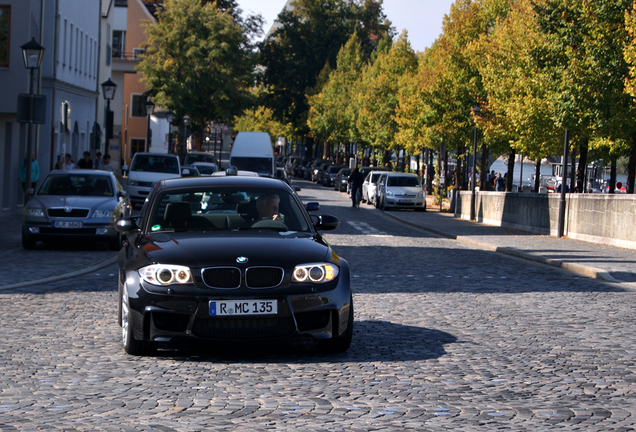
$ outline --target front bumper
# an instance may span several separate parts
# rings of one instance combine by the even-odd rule
[[[385,207],[402,208],[424,208],[426,203],[425,198],[414,198],[392,197],[387,195],[384,199],[384,203]]]
[[[58,221],[40,220],[34,220],[30,218],[24,218],[22,226],[22,235],[31,240],[38,241],[53,241],[63,239],[70,239],[100,241],[109,241],[119,237],[113,222],[108,219],[87,219],[75,220],[71,222],[82,222],[81,228],[59,228],[53,225]]]
[[[340,274],[337,285],[331,290],[319,292],[292,292],[289,288],[282,290],[236,290],[232,292],[193,287],[177,294],[168,288],[164,289],[155,286],[149,287],[140,279],[136,272],[128,272],[125,283],[125,291],[129,298],[130,313],[129,320],[135,339],[165,343],[172,343],[189,339],[204,341],[246,341],[283,339],[299,336],[308,336],[318,340],[341,336],[347,329],[350,304],[349,274],[347,269]],[[278,313],[271,315],[211,316],[209,309],[209,302],[224,300],[276,300]]]

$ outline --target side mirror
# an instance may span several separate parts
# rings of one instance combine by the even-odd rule
[[[127,233],[132,231],[138,229],[137,223],[135,222],[135,218],[123,218],[119,220],[118,220],[115,225],[116,230],[121,233]]]
[[[310,202],[305,204],[305,209],[310,212],[319,210],[320,206],[318,202]]]
[[[318,220],[314,223],[314,227],[318,230],[324,230],[322,231],[332,230],[336,229],[339,225],[339,220],[337,217],[330,215],[320,215],[316,216]]]

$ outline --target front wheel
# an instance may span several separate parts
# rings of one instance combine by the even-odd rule
[[[124,285],[122,290],[120,299],[121,309],[120,315],[121,319],[120,323],[122,331],[122,342],[124,350],[127,354],[140,356],[152,353],[156,349],[154,344],[151,342],[146,343],[143,341],[137,340],[134,336],[130,319],[130,308],[127,290]]]
[[[330,339],[316,341],[316,347],[320,352],[327,353],[344,353],[349,349],[352,341],[354,322],[354,309],[352,295],[350,297],[349,314],[347,324],[347,328],[341,336],[335,336]]]

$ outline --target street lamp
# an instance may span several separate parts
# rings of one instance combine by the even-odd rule
[[[150,149],[151,141],[151,126],[150,117],[152,116],[154,109],[155,105],[151,100],[147,100],[146,104],[145,102],[146,113],[148,117],[147,141],[146,150],[147,151],[151,150]]]
[[[32,38],[32,40],[21,46],[25,68],[30,69],[30,75],[29,94],[31,98],[29,109],[29,120],[27,130],[27,149],[25,161],[25,167],[26,171],[25,175],[24,190],[26,196],[31,189],[32,183],[32,163],[31,159],[32,151],[32,124],[34,119],[33,92],[34,70],[40,68],[44,48]]]
[[[183,122],[183,130],[182,134],[183,138],[183,145],[181,151],[181,155],[183,160],[185,158],[186,150],[186,129],[189,125],[190,121],[190,117],[187,115],[185,115],[182,120]]]
[[[471,182],[471,193],[470,216],[470,221],[476,220],[475,201],[476,203],[476,159],[477,137],[477,123],[475,119],[473,119],[474,127],[474,134],[473,157],[472,163]],[[478,104],[473,109],[473,114],[475,118],[479,116],[481,111],[481,110]]]
[[[106,144],[108,144],[108,140],[112,138],[113,133],[112,129],[113,123],[110,108],[110,102],[114,97],[117,86],[110,78],[101,84],[103,96],[107,104],[105,114],[105,121],[104,121],[106,132]],[[123,159],[123,152],[122,157]]]
[[[173,149],[172,148],[172,141],[171,136],[172,138],[171,132],[172,122],[174,118],[174,114],[171,110],[166,113],[166,119],[168,123],[169,127],[168,132],[168,153],[172,153]]]

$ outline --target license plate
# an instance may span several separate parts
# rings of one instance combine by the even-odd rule
[[[76,229],[84,227],[82,222],[67,221],[53,221],[53,227],[58,228]]]
[[[277,300],[242,300],[238,301],[209,301],[209,310],[210,316],[234,316],[257,315],[273,315],[277,314]]]

